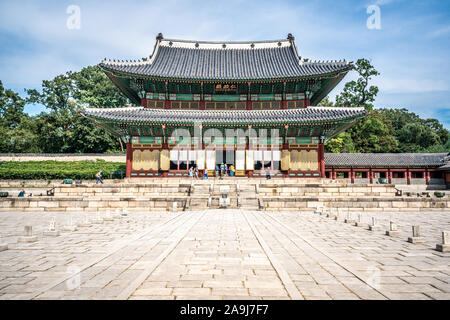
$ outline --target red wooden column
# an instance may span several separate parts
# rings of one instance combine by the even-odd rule
[[[388,168],[387,176],[388,178],[388,183],[391,184],[392,182],[392,172],[390,168]]]
[[[355,173],[353,168],[352,167],[350,172],[351,180],[351,184],[354,184],[355,180]]]
[[[132,150],[131,143],[127,143],[126,148],[126,178],[130,178],[131,177],[132,163]]]
[[[246,150],[245,157],[247,157],[247,151],[250,150],[250,133],[246,143],[245,150]],[[251,177],[253,176],[253,170],[247,170],[245,166],[246,174],[246,176]],[[248,127],[249,133],[252,127],[250,124]]]
[[[307,96],[306,91],[305,93],[304,106],[305,108],[309,106],[310,106],[310,100]]]
[[[320,172],[320,176],[321,178],[325,178],[326,177],[325,172],[325,167],[324,150],[324,145],[323,143],[319,143],[319,160]]]
[[[373,173],[372,168],[369,168],[369,183],[372,184],[373,184]]]
[[[287,109],[286,92],[286,82],[283,82],[283,89],[281,105],[281,109]]]
[[[289,128],[288,124],[287,126],[286,124],[284,127],[286,131],[282,139],[282,150],[289,150],[289,145],[287,141],[287,131]],[[283,171],[282,170],[284,178],[289,177],[289,173],[290,169],[286,170],[288,171]],[[281,170],[281,163],[280,165],[280,172]]]
[[[246,83],[248,84],[248,90],[246,104],[246,110],[250,110],[252,109],[251,94],[250,90],[251,82]]]
[[[170,100],[165,100],[164,103],[164,108],[167,109],[171,109],[171,104]]]
[[[143,107],[147,107],[147,99],[146,98],[142,98],[141,101],[141,106]]]
[[[430,173],[428,169],[429,168],[425,169],[424,175],[426,183],[427,186],[429,183],[430,177]]]
[[[330,173],[331,177],[329,177],[333,180],[337,179],[336,178],[336,173],[334,167],[332,167],[331,171],[331,175]]]
[[[412,184],[411,183],[411,173],[408,167],[407,170],[405,174],[406,174],[407,182],[408,185]]]

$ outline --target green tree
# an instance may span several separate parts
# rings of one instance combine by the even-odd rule
[[[0,123],[7,128],[11,130],[18,126],[24,116],[24,111],[25,101],[15,92],[9,89],[5,89],[3,85],[2,81],[0,81]]]
[[[369,111],[373,109],[373,103],[378,92],[378,87],[374,86],[369,86],[369,81],[375,76],[379,75],[379,73],[370,63],[368,59],[358,59],[355,65],[355,69],[359,75],[358,79],[355,81],[351,81],[346,83],[342,92],[336,98],[336,106],[347,107],[363,107]]]
[[[356,151],[362,153],[382,153],[395,152],[399,144],[393,134],[393,128],[391,122],[387,119],[377,110],[372,110],[366,118],[355,125],[349,132],[351,135],[355,145]]]
[[[318,104],[319,106],[332,107],[334,106],[334,103],[331,101],[330,101],[328,96],[326,96],[326,97],[322,99],[320,103]]]
[[[123,149],[120,140],[85,118],[81,114],[82,109],[80,105],[85,104],[95,107],[116,107],[124,104],[126,100],[108,78],[96,67],[88,67],[78,72],[68,72],[53,79],[43,81],[41,92],[34,90],[27,90],[29,103],[40,103],[49,109],[49,113],[40,113],[37,125],[40,138],[40,144],[45,152],[64,153],[100,153]]]
[[[439,140],[440,144],[444,144],[448,141],[449,137],[449,131],[446,129],[444,127],[437,119],[425,119],[424,121],[423,119],[423,124],[428,128],[432,130],[439,138]]]
[[[350,134],[347,132],[343,132],[334,138],[329,140],[325,145],[325,150],[326,152],[337,153],[353,153],[357,150],[355,150],[355,146],[352,139]]]
[[[127,99],[123,95],[106,75],[96,66],[89,66],[84,68],[79,72],[71,74],[71,77],[74,81],[75,86],[74,97],[77,102],[86,103],[93,107],[106,107],[110,108],[115,107],[120,107],[127,103]]]
[[[9,89],[5,89],[1,81],[0,82],[0,138],[0,152],[5,153],[38,152],[41,152],[37,142],[36,128],[34,124],[34,118],[30,117],[24,112],[25,100],[22,98],[15,92]]]
[[[32,103],[38,103],[43,105],[51,111],[47,114],[41,114],[40,118],[45,121],[40,123],[39,130],[41,142],[44,152],[54,152],[58,153],[71,152],[70,142],[70,138],[72,134],[73,126],[73,118],[76,117],[75,108],[76,105],[73,99],[73,94],[75,87],[71,78],[72,74],[70,71],[65,74],[57,76],[52,80],[44,80],[42,83],[42,93],[34,89],[26,90],[28,94],[27,102]]]
[[[449,139],[449,132],[437,119],[422,119],[416,114],[407,110],[407,109],[404,108],[400,109],[380,109],[381,113],[392,122],[394,130],[394,134],[399,143],[399,152],[445,152],[449,150],[444,148]]]

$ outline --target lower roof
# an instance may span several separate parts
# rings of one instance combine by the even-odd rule
[[[254,110],[185,110],[163,109],[152,109],[141,107],[126,107],[124,108],[86,108],[82,113],[88,118],[107,120],[126,123],[158,125],[159,124],[192,125],[195,123],[202,123],[202,125],[255,125],[288,124],[296,125],[301,124],[309,125],[328,123],[333,123],[341,121],[352,121],[361,118],[368,112],[363,108],[310,107],[301,109]]]
[[[325,162],[327,167],[349,168],[350,167],[431,167],[438,167],[446,165],[446,161],[447,153],[325,153]]]

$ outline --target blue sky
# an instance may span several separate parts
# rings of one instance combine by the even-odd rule
[[[24,94],[23,88],[39,88],[42,80],[52,78],[69,70],[78,71],[85,66],[97,64],[105,57],[115,59],[136,59],[148,56],[152,51],[157,33],[162,32],[165,38],[208,40],[267,40],[285,38],[289,32],[294,35],[301,56],[317,60],[344,59],[354,61],[361,57],[368,58],[381,74],[372,82],[380,88],[375,105],[379,107],[404,107],[425,117],[437,118],[450,129],[450,64],[448,60],[450,51],[450,1],[426,0],[369,0],[355,1],[347,0],[277,1],[242,1],[237,0],[217,1],[210,0],[186,1],[124,1],[28,0],[14,1],[0,0],[0,78],[5,86]],[[374,4],[379,6],[381,14],[381,30],[371,30],[367,28],[366,22],[370,15],[366,11],[367,7]],[[66,23],[70,15],[66,12],[69,5],[78,5],[81,12],[81,29],[68,29]],[[345,82],[357,77],[353,71],[330,94],[331,99],[341,91]],[[27,106],[26,111],[32,114],[45,110],[41,105]]]

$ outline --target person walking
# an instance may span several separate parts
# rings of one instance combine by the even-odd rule
[[[266,171],[266,178],[267,180],[271,179],[271,169],[269,166]]]
[[[199,172],[197,167],[195,167],[194,172],[194,176],[197,181],[199,178]]]
[[[234,176],[235,174],[235,168],[233,164],[230,166],[230,176]]]
[[[101,176],[102,172],[101,169],[96,175],[97,181],[96,179],[96,183],[97,185],[100,180],[101,184],[103,184],[103,182]]]
[[[191,166],[189,169],[189,176],[193,179],[194,178],[194,174],[193,169]]]

